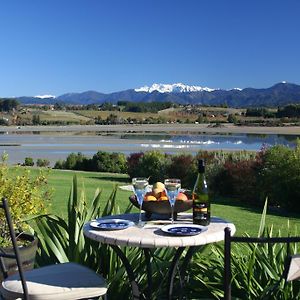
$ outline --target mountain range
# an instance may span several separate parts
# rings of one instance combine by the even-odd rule
[[[146,86],[140,88],[121,91],[107,94],[94,91],[88,91],[80,93],[69,93],[61,95],[57,97],[49,95],[30,97],[17,97],[17,100],[23,104],[51,104],[60,103],[77,105],[100,104],[105,102],[116,103],[120,101],[145,102],[151,102],[156,101],[161,102],[165,102],[169,101],[184,104],[222,105],[226,104],[230,107],[257,107],[266,106],[273,107],[282,106],[293,103],[300,103],[300,85],[284,82],[280,82],[268,88],[259,89],[255,88],[247,88],[241,89],[237,88],[229,90],[218,89],[214,89],[206,87],[194,86],[185,85],[181,83],[171,84],[154,84],[150,87]]]

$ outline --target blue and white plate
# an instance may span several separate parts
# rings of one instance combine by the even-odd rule
[[[183,236],[190,236],[199,234],[207,230],[207,227],[199,225],[193,224],[168,224],[170,225],[166,225],[161,228],[162,231],[170,235]]]
[[[90,225],[93,229],[104,230],[120,230],[125,229],[129,227],[134,225],[134,222],[128,220],[122,219],[107,219],[103,220],[98,220],[92,221],[91,220]]]

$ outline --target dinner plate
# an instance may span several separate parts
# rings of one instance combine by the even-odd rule
[[[168,224],[170,225],[166,225],[161,228],[162,231],[170,235],[183,236],[190,236],[199,234],[207,230],[208,229],[204,226],[193,224]]]
[[[129,227],[134,225],[134,222],[128,220],[122,219],[107,219],[103,220],[98,220],[92,221],[90,222],[90,226],[95,229],[106,230],[120,230],[125,229]]]

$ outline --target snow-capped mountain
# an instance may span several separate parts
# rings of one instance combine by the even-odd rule
[[[180,83],[171,84],[167,84],[155,83],[151,86],[145,86],[138,88],[135,89],[135,92],[144,92],[151,93],[155,91],[162,93],[176,93],[195,92],[199,92],[203,91],[210,92],[216,90],[211,88],[198,86],[191,86]]]
[[[34,98],[45,99],[53,98],[53,99],[57,97],[53,95],[37,95],[35,96],[34,97]]]
[[[232,107],[250,107],[273,106],[275,107],[293,103],[300,103],[300,85],[284,82],[280,82],[268,88],[248,88],[240,89],[236,88],[229,90],[203,88],[198,86],[187,86],[183,84],[155,84],[150,87],[143,87],[139,89],[132,89],[106,94],[95,91],[88,91],[80,93],[69,93],[55,97],[50,95],[31,97],[18,97],[17,100],[24,104],[53,104],[57,103],[86,105],[89,104],[100,104],[105,102],[116,103],[119,101],[144,102],[171,102],[184,104],[225,105]]]

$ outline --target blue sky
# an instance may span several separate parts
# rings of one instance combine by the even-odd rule
[[[300,1],[296,0],[143,0],[30,0],[23,1],[11,0],[0,2],[0,97],[49,94],[57,96],[69,92],[79,92],[94,90],[105,93],[159,83],[181,83],[227,89],[237,87],[268,87],[283,80],[300,84],[300,17]]]

